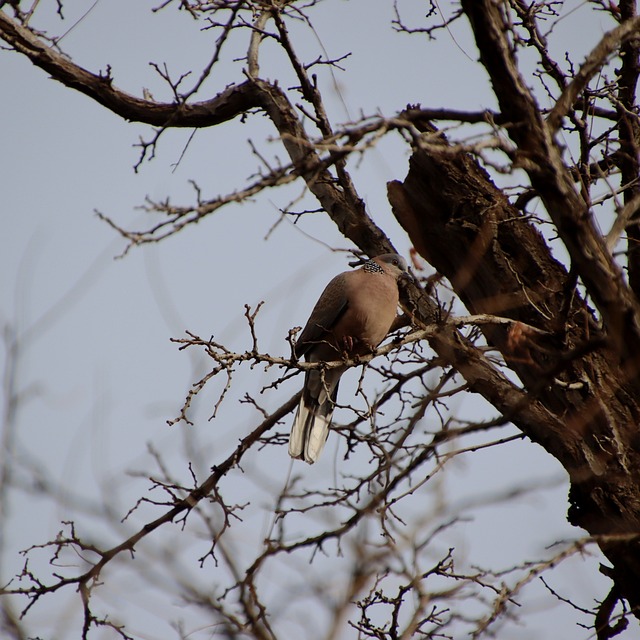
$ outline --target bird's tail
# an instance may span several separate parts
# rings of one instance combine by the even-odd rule
[[[314,370],[307,372],[302,396],[294,419],[289,442],[289,453],[291,457],[301,459],[312,465],[318,458],[323,449],[328,436],[333,412],[336,400],[341,371],[335,370],[325,371],[324,375],[319,371]]]

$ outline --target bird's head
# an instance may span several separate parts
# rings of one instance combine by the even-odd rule
[[[401,277],[410,277],[406,260],[400,255],[393,253],[383,254],[375,257],[369,262],[376,265],[380,268],[387,274],[392,276],[397,279]]]

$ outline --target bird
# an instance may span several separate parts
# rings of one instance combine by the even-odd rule
[[[398,279],[408,273],[407,263],[403,257],[393,252],[371,258],[358,269],[341,273],[330,281],[320,296],[295,344],[294,353],[297,358],[304,357],[307,362],[335,361],[364,355],[373,352],[386,336],[395,320],[399,300]],[[289,455],[295,459],[301,459],[310,464],[317,461],[328,437],[340,379],[347,367],[307,370],[301,397],[293,423],[289,441]]]

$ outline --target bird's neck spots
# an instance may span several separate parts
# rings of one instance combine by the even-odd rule
[[[363,271],[370,273],[379,273],[384,274],[385,272],[383,268],[376,262],[372,260],[365,263],[363,267]]]

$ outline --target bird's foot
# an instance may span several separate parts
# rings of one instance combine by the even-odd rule
[[[345,335],[342,339],[342,345],[343,351],[347,353],[351,353],[354,349],[354,345],[357,343],[357,339],[352,336]]]

